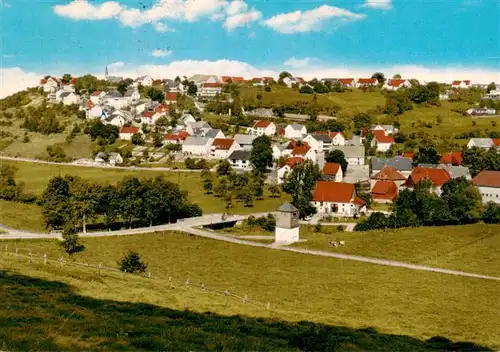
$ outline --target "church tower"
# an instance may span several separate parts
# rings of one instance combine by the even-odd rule
[[[299,231],[300,227],[299,220],[299,210],[290,203],[286,202],[279,207],[277,211],[276,219],[275,238],[275,243],[280,244],[290,244],[299,241]]]
[[[108,80],[109,75],[108,68],[106,65],[105,72],[105,79]]]

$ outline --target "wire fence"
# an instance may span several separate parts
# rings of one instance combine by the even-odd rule
[[[72,266],[87,269],[94,272],[96,276],[101,277],[108,275],[113,275],[125,280],[133,279],[146,280],[150,280],[163,283],[172,289],[178,289],[192,291],[196,290],[202,293],[207,293],[237,300],[242,303],[266,310],[273,310],[270,302],[263,302],[248,298],[248,294],[237,294],[228,289],[223,290],[212,287],[202,282],[194,281],[190,279],[182,280],[173,277],[163,278],[152,274],[150,271],[142,273],[128,273],[115,268],[105,266],[101,263],[97,264],[76,262],[72,260],[65,260],[63,256],[58,259],[49,258],[47,254],[36,253],[31,249],[17,247],[6,244],[0,250],[3,257],[15,260],[21,263],[26,263],[33,265],[57,266],[61,268],[68,268]]]

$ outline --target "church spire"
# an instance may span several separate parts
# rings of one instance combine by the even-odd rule
[[[105,72],[105,77],[107,81],[109,75],[108,72],[108,68],[106,65]]]

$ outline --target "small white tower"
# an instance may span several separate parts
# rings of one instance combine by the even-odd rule
[[[299,241],[299,230],[300,226],[299,221],[299,213],[298,209],[291,204],[287,202],[279,206],[276,217],[275,239],[275,243],[280,244],[290,244]]]

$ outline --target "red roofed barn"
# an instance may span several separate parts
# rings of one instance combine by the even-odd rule
[[[339,182],[323,181],[318,181],[313,192],[313,197],[312,202],[319,214],[325,214],[337,216],[354,217],[366,212],[366,203],[356,195],[355,188],[353,184]]]

